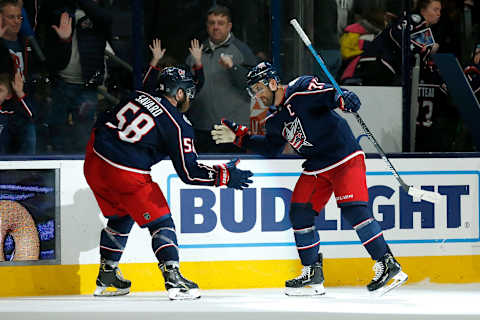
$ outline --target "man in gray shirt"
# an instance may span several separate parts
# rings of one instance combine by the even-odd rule
[[[256,65],[257,59],[249,47],[234,36],[231,32],[232,24],[230,10],[223,6],[214,6],[208,11],[206,25],[209,38],[203,42],[203,53],[201,59],[205,77],[205,83],[198,96],[192,104],[188,116],[195,130],[196,144],[196,150],[201,153],[238,153],[238,149],[226,144],[216,145],[211,138],[210,129],[223,118],[227,118],[241,125],[249,126],[250,106],[250,99],[245,89],[245,77],[249,67]],[[199,63],[190,54],[187,58],[187,64],[193,69],[200,67]]]

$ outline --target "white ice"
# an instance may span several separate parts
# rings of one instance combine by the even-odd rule
[[[385,319],[389,320],[402,319],[480,319],[480,284],[449,285],[417,284],[403,286],[382,297],[373,297],[362,287],[329,287],[325,296],[309,297],[289,297],[284,295],[282,289],[209,290],[203,290],[201,299],[190,301],[169,301],[165,292],[135,293],[123,297],[95,298],[89,295],[75,296],[26,297],[16,298],[0,298],[0,319],[30,319],[47,320],[64,319],[107,319],[111,320],[124,319],[132,320],[141,319],[157,319],[161,320],[182,319],[196,320],[201,319],[224,319],[228,320],[245,319],[279,320],[328,319]]]

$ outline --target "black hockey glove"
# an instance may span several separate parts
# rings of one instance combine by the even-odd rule
[[[249,170],[241,170],[236,167],[240,160],[236,158],[225,164],[217,165],[213,166],[217,171],[217,175],[215,183],[215,186],[223,186],[225,185],[231,188],[241,190],[248,187],[253,181],[249,179],[254,174]]]
[[[354,92],[344,90],[342,95],[341,95],[337,92],[335,95],[335,101],[337,101],[339,105],[339,108],[344,112],[357,112],[359,109],[361,105],[360,99],[358,97]]]

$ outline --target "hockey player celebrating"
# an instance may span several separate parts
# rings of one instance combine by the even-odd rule
[[[374,267],[375,275],[366,288],[370,291],[385,293],[407,281],[407,276],[393,256],[384,239],[381,228],[368,207],[368,191],[366,183],[366,172],[363,152],[346,121],[333,110],[339,108],[346,112],[357,112],[360,106],[360,99],[353,93],[345,89],[341,97],[331,85],[319,82],[318,78],[311,76],[300,76],[286,85],[281,85],[277,73],[268,62],[262,62],[250,70],[247,76],[248,90],[252,97],[259,99],[266,105],[273,105],[275,110],[266,120],[266,136],[251,135],[246,127],[241,126],[224,119],[221,125],[215,125],[212,136],[216,143],[233,143],[238,146],[266,156],[273,156],[282,152],[286,142],[301,156],[307,160],[303,163],[303,172],[299,178],[293,191],[289,215],[299,256],[303,267],[301,275],[291,280],[286,281],[286,295],[320,295],[325,294],[322,258],[319,248],[320,240],[314,225],[314,218],[325,206],[333,191],[343,217],[352,225],[366,250],[375,262]]]
[[[208,166],[197,163],[197,156],[194,146],[194,132],[190,123],[182,113],[188,109],[191,101],[195,96],[195,84],[189,71],[181,68],[170,67],[163,70],[159,75],[157,97],[139,90],[112,109],[103,113],[97,121],[87,148],[84,167],[85,177],[95,196],[102,213],[108,220],[107,227],[101,231],[100,246],[101,262],[94,295],[124,295],[129,293],[131,282],[123,278],[118,267],[130,231],[135,221],[141,228],[148,228],[152,237],[152,249],[159,262],[159,267],[163,275],[169,299],[192,299],[200,297],[197,284],[183,277],[179,270],[179,254],[174,222],[166,200],[158,185],[151,180],[150,167],[169,156],[177,173],[183,182],[194,185],[217,186],[225,186],[240,189],[248,186],[252,172],[238,169],[234,160],[226,164]]]

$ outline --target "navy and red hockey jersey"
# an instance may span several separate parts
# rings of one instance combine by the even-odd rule
[[[95,136],[94,149],[97,154],[106,161],[115,166],[130,171],[142,173],[149,173],[150,167],[169,156],[177,173],[183,182],[196,185],[214,185],[216,174],[216,169],[197,162],[197,156],[194,146],[194,131],[188,119],[163,97],[156,97],[141,91],[137,91],[132,96],[124,100],[112,110],[104,112],[99,118],[95,126]]]
[[[339,106],[335,98],[335,89],[329,84],[319,82],[318,78],[310,76],[302,76],[290,82],[286,89],[284,98],[276,111],[266,118],[266,136],[253,135],[244,137],[243,147],[266,156],[271,156],[281,153],[287,141],[297,153],[306,159],[302,166],[307,171],[315,171],[327,168],[358,152],[362,152],[360,146],[356,140],[346,120],[333,110]]]

